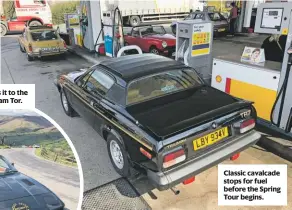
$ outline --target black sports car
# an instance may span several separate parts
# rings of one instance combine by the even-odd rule
[[[41,210],[39,209],[48,210],[64,210],[64,204],[56,195],[43,185],[31,178],[17,171],[13,164],[10,164],[8,160],[1,155],[0,156],[0,209],[13,209],[30,210]]]
[[[74,116],[75,111],[92,125],[95,130],[107,141],[107,146],[110,158],[114,167],[119,174],[125,177],[130,176],[130,167],[134,167],[146,175],[159,190],[169,189],[182,182],[186,184],[192,181],[195,175],[215,165],[253,145],[259,140],[260,134],[253,130],[255,126],[256,114],[251,102],[240,100],[205,84],[194,69],[172,59],[150,54],[130,55],[105,61],[86,70],[81,70],[58,76],[55,83],[59,91],[63,109],[68,116]]]

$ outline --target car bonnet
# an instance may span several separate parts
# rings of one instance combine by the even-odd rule
[[[34,196],[43,194],[47,193],[51,193],[46,187],[39,183],[35,180],[22,174],[18,172],[18,173],[6,175],[4,176],[0,176],[0,202],[6,201],[9,200],[13,200],[25,197],[30,197],[28,196],[34,197]]]

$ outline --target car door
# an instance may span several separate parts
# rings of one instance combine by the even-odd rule
[[[131,43],[132,41],[131,45],[138,45],[140,48],[139,42],[140,44],[140,35],[139,30],[137,30],[133,29],[131,35],[132,36]]]
[[[86,105],[84,106],[83,115],[85,119],[95,130],[99,132],[100,130],[101,125],[103,121],[103,116],[104,110],[100,103],[101,100],[104,99],[106,100],[106,95],[109,90],[113,85],[115,82],[114,78],[111,76],[104,70],[100,67],[96,69],[95,69],[86,82],[83,87],[84,93],[84,97],[86,101]]]
[[[82,117],[84,117],[84,107],[86,104],[83,87],[86,82],[94,70],[95,69],[90,69],[84,74],[78,78],[75,82],[71,83],[72,82],[67,82],[63,89],[66,95],[69,102],[74,110]]]

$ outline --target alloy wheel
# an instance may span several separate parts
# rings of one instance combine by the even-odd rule
[[[67,99],[64,93],[62,93],[62,102],[63,106],[66,111],[67,113],[69,109],[69,108]]]
[[[124,161],[123,156],[121,149],[119,145],[115,140],[111,140],[110,143],[110,150],[111,156],[117,168],[122,169],[123,169],[124,165]]]

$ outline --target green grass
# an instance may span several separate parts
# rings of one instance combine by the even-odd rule
[[[9,149],[10,147],[6,145],[0,145],[0,149]]]
[[[73,153],[70,147],[65,139],[61,139],[63,140],[52,142],[45,142],[40,145],[42,147],[35,150],[35,154],[40,157],[45,159],[50,160],[63,165],[77,167],[77,164]]]
[[[13,145],[11,146],[18,147],[23,145],[30,146],[28,145],[39,144],[43,144],[47,142],[57,141],[58,140],[64,137],[62,135],[59,131],[55,131],[57,132],[38,133],[12,133],[6,134],[4,143],[7,145]]]

